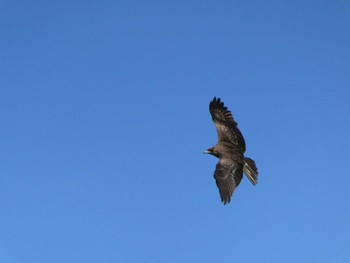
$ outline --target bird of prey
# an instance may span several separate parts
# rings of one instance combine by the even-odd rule
[[[258,174],[257,168],[253,160],[244,156],[246,148],[245,141],[242,134],[238,128],[236,123],[231,113],[219,98],[214,97],[214,98],[209,105],[209,110],[217,130],[218,138],[218,143],[214,147],[207,149],[204,153],[210,154],[218,158],[219,158],[214,175],[215,180],[221,196],[221,200],[225,205],[231,201],[231,197],[235,189],[239,184],[244,173],[253,185],[256,185]]]

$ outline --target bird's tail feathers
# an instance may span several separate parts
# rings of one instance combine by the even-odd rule
[[[243,171],[244,173],[248,178],[253,185],[256,185],[257,181],[258,173],[257,168],[255,164],[254,160],[245,157],[244,160],[244,164]]]

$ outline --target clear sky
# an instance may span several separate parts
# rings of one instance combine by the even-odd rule
[[[1,170],[0,195],[0,259],[1,263],[122,262],[271,262],[297,263],[350,262],[350,176],[349,172],[350,150],[350,1],[15,1],[2,0],[0,4],[0,166]],[[217,159],[202,152],[217,143],[217,135],[208,110],[209,101],[215,96],[220,97],[232,112],[247,142],[247,155],[256,161],[260,173],[258,185],[254,187],[244,177],[229,205],[222,205],[213,176]]]

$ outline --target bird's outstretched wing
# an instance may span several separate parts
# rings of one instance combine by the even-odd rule
[[[220,101],[220,97],[217,100],[215,96],[214,98],[210,103],[209,108],[212,118],[217,130],[219,143],[226,141],[238,146],[244,153],[246,148],[245,142],[242,134],[238,128],[236,123],[230,111],[225,107],[223,102]]]
[[[239,166],[238,163],[234,162],[230,162],[227,164],[222,164],[221,159],[217,164],[214,176],[217,186],[219,189],[221,200],[224,204],[229,203],[230,203],[231,197],[235,189],[239,184],[241,180],[243,175],[242,170],[242,166]]]

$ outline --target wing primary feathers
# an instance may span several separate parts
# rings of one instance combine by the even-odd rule
[[[219,98],[214,97],[214,99],[210,102],[209,106],[209,110],[211,114],[212,118],[217,130],[219,143],[223,141],[229,142],[235,145],[238,145],[241,150],[245,153],[245,142],[243,136],[238,128],[236,123],[230,111]]]
[[[239,184],[242,178],[242,170],[243,169],[239,168],[238,164],[234,162],[230,162],[230,164],[228,165],[223,164],[219,161],[216,168],[214,175],[215,180],[220,193],[221,201],[225,204],[230,203],[232,194],[234,193],[235,189]]]

